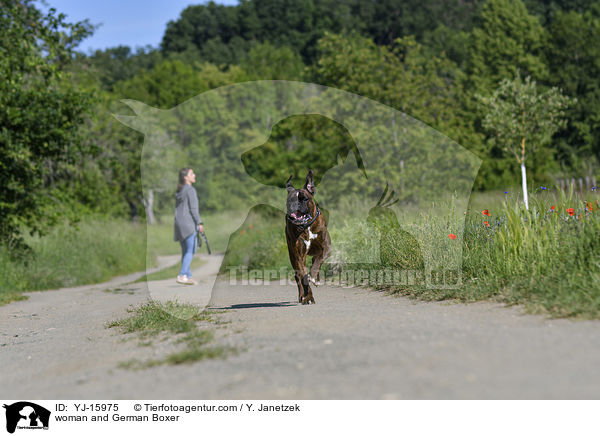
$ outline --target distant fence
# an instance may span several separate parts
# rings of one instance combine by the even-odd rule
[[[568,191],[572,188],[574,192],[581,192],[588,191],[597,186],[595,177],[585,176],[587,177],[571,178],[556,178],[555,180],[557,188],[564,191]]]

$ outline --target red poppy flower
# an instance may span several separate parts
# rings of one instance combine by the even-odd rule
[[[250,224],[249,227],[250,230],[252,230],[254,226],[252,225],[254,224]]]
[[[555,205],[551,206],[551,210],[554,211],[555,210],[555,206],[553,206]]]
[[[486,216],[491,216],[489,212],[490,211],[486,209],[482,211],[482,214]]]
[[[592,212],[593,209],[592,204],[591,202],[586,202],[586,207],[590,213],[591,212]]]
[[[451,233],[447,236],[451,239],[454,240],[456,239],[456,235]]]
[[[483,222],[485,226],[489,227],[490,225],[488,221],[485,221]]]
[[[566,209],[566,211],[570,216],[574,216],[574,212],[575,212],[573,208],[570,208]]]

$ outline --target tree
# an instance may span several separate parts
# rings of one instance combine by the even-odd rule
[[[115,85],[115,94],[122,98],[136,100],[152,108],[172,109],[189,99],[208,90],[233,83],[248,80],[244,72],[239,66],[231,66],[226,73],[216,66],[208,63],[191,65],[178,60],[165,60],[151,69]],[[172,206],[172,194],[177,182],[173,168],[177,168],[188,164],[181,157],[181,149],[187,150],[195,138],[183,129],[175,133],[167,130],[179,124],[186,126],[194,121],[173,118],[172,125],[167,127],[160,142],[164,145],[160,148],[144,147],[143,154],[141,144],[137,141],[126,144],[123,149],[133,161],[129,163],[129,168],[140,167],[140,157],[142,162],[141,169],[146,174],[153,173],[157,176],[143,178],[144,186],[144,195],[140,197],[142,204],[145,208],[149,223],[153,224],[155,212],[160,212]],[[201,207],[205,206],[203,197],[205,186],[198,187],[201,198]],[[176,136],[176,143],[168,139],[167,132]],[[180,112],[174,111],[177,117],[182,117]]]
[[[439,130],[460,143],[471,143],[469,136],[472,132],[463,125],[458,106],[458,100],[462,92],[460,84],[463,73],[459,70],[455,64],[443,55],[435,56],[425,53],[422,46],[411,37],[395,39],[393,47],[378,46],[371,40],[358,34],[342,35],[334,35],[327,33],[318,43],[320,57],[317,63],[312,69],[312,80],[325,85],[335,87],[374,99],[397,109]]]
[[[507,151],[514,155],[521,168],[523,196],[526,209],[528,210],[528,203],[526,169],[526,158],[535,152],[536,148],[549,142],[555,132],[567,124],[564,118],[565,110],[576,100],[561,94],[559,88],[552,88],[545,92],[539,92],[535,81],[528,76],[523,80],[518,72],[513,80],[506,79],[502,80],[499,86],[490,97],[477,96],[487,113],[483,121],[483,126],[494,134],[493,140],[497,142]]]
[[[529,13],[521,0],[488,0],[484,5],[481,11],[480,24],[474,28],[471,34],[471,44],[468,65],[469,80],[474,86],[476,92],[487,93],[494,89],[503,78],[513,78],[518,69],[538,80],[548,77],[548,71],[543,54],[543,49],[547,39],[547,34],[537,18]]]
[[[41,232],[51,224],[63,213],[59,204],[60,192],[54,190],[58,180],[69,175],[60,171],[60,164],[74,160],[84,147],[78,135],[78,129],[92,101],[90,92],[76,89],[70,82],[65,67],[70,61],[74,48],[81,39],[90,34],[92,29],[87,22],[69,24],[64,21],[65,16],[52,9],[45,16],[28,0],[2,0],[0,19],[0,143],[0,239],[13,245],[22,245],[20,230],[24,224],[31,232]]]
[[[246,73],[249,79],[254,80],[266,80],[270,79],[287,80],[301,80],[304,70],[304,65],[299,54],[295,52],[289,47],[276,47],[267,42],[255,45],[250,51],[245,59],[239,64]]]
[[[140,73],[144,70],[149,70],[162,60],[162,55],[159,51],[148,46],[144,48],[138,47],[135,52],[132,52],[131,47],[121,45],[116,47],[108,48],[104,50],[97,50],[89,56],[78,54],[75,64],[76,72],[89,71],[97,77],[103,89],[111,91],[115,83],[128,79]]]
[[[550,64],[550,84],[560,87],[569,95],[577,97],[577,103],[567,111],[569,125],[554,136],[559,153],[559,159],[566,161],[572,166],[586,166],[577,161],[589,162],[590,154],[600,158],[600,85],[598,81],[600,74],[600,2],[596,2],[595,8],[583,14],[572,12],[559,12],[551,26],[551,43],[548,48]]]

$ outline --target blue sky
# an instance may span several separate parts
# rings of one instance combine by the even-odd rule
[[[51,7],[67,15],[67,21],[74,22],[89,18],[92,24],[102,24],[91,37],[85,39],[78,49],[87,53],[91,50],[112,47],[119,45],[128,45],[132,47],[151,45],[155,48],[159,45],[168,21],[177,19],[184,8],[192,4],[204,4],[208,1],[174,0],[75,0],[46,0],[36,2],[39,8],[45,11]],[[237,5],[239,0],[219,0],[214,3],[229,5]]]

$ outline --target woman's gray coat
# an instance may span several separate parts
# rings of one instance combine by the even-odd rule
[[[180,241],[185,239],[197,230],[198,225],[202,223],[198,210],[198,200],[197,193],[194,187],[188,184],[185,184],[180,191],[176,192],[175,211],[174,238],[175,241]]]

